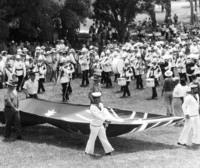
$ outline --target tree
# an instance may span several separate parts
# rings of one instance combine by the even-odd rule
[[[110,24],[111,26],[117,30],[119,37],[119,41],[122,42],[125,40],[125,35],[128,25],[132,22],[136,15],[136,14],[140,12],[142,1],[134,0],[96,0],[93,5],[94,9],[94,12],[93,19],[100,21],[102,24],[106,25]]]
[[[89,0],[66,0],[64,6],[60,12],[59,17],[61,18],[62,24],[62,32],[63,36],[66,36],[67,34],[67,37],[69,40],[75,36],[76,32],[80,27],[80,23],[84,23],[86,18],[90,16],[91,12],[91,1]]]
[[[52,0],[16,0],[15,1],[11,0],[1,0],[5,3],[4,4],[3,6],[0,6],[0,10],[3,9],[5,13],[5,15],[2,20],[7,24],[9,28],[7,28],[10,33],[10,39],[13,39],[17,41],[24,40],[36,40],[34,39],[45,41],[50,39],[53,27],[52,22],[51,16],[60,9],[59,5],[57,4]]]

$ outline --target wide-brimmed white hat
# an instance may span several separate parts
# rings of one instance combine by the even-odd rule
[[[92,95],[93,97],[97,97],[96,98],[101,96],[101,92],[93,92]]]
[[[165,72],[165,76],[169,77],[173,75],[173,72],[169,70]]]

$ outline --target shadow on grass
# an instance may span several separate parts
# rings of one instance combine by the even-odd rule
[[[27,141],[28,142],[41,144],[44,143],[46,144],[64,148],[70,148],[82,151],[84,151],[88,138],[88,136],[81,135],[75,134],[70,134],[67,132],[61,129],[47,125],[39,125],[37,126],[27,127],[23,128],[22,132],[23,136],[23,141]],[[141,151],[154,151],[168,149],[173,149],[177,148],[177,146],[165,144],[164,143],[152,142],[132,138],[131,139],[123,136],[124,137],[117,137],[109,138],[109,140],[112,145],[117,153],[119,152],[122,153],[131,153]],[[101,144],[99,140],[97,140],[95,148],[96,151],[101,151],[99,152],[103,153],[103,149]],[[1,131],[0,132],[0,136],[4,137],[3,136],[3,127],[0,127]]]

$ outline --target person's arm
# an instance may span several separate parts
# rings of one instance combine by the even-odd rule
[[[182,109],[185,116],[188,118],[189,114],[187,112],[187,107],[190,103],[188,97],[186,97],[182,105]]]
[[[166,81],[164,81],[164,83],[162,91],[162,97],[163,95],[163,94],[166,89]]]
[[[9,95],[7,94],[9,93],[6,93],[4,98],[7,104],[11,107],[16,111],[20,111],[18,109],[18,107],[15,107],[11,100]],[[17,104],[20,104],[18,102],[18,97],[17,99]],[[19,105],[17,105],[17,106],[18,106]]]

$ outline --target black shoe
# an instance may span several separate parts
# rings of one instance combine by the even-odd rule
[[[112,154],[110,151],[109,153],[105,153],[105,156],[111,156]]]
[[[80,85],[80,87],[84,87],[84,85]]]
[[[120,98],[125,98],[125,96],[120,96]]]
[[[19,140],[23,140],[22,136],[17,136],[17,138],[15,139]]]
[[[186,144],[182,144],[178,142],[177,145],[179,145],[184,147],[188,147],[188,145]]]

